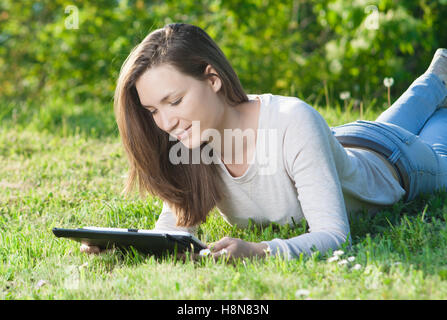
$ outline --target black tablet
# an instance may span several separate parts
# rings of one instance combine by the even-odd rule
[[[108,228],[94,227],[83,227],[85,228],[73,229],[52,228],[55,237],[60,237],[69,238],[76,241],[81,242],[104,249],[115,247],[121,249],[128,249],[132,246],[141,253],[159,255],[166,253],[183,252],[188,251],[197,253],[208,247],[193,235],[187,232],[177,231],[142,230],[134,229]]]

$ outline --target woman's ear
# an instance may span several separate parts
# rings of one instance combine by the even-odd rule
[[[208,80],[213,90],[213,91],[217,93],[220,89],[222,85],[222,83],[220,77],[219,77],[217,72],[211,65],[207,65],[206,69],[205,70],[205,74],[210,74],[212,75],[208,77]]]

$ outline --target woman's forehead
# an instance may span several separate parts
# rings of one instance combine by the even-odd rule
[[[192,79],[192,78],[185,75],[176,70],[175,68],[169,65],[160,65],[162,66],[152,67],[143,73],[136,83],[136,88],[139,94],[140,100],[143,105],[156,105],[162,102],[162,100],[168,96],[184,89]]]
[[[180,72],[174,67],[170,65],[164,64],[163,65],[152,67],[148,69],[141,75],[137,81],[137,86],[142,85],[143,87],[146,83],[150,83],[152,85],[159,83],[174,83],[186,81],[188,77]]]

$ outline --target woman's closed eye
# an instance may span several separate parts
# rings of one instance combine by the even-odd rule
[[[182,98],[181,98],[176,101],[172,103],[169,103],[173,106],[177,106],[176,105],[180,104],[180,103],[182,100]],[[156,114],[157,112],[157,110],[151,111],[149,110],[152,115]]]
[[[176,101],[170,104],[172,105],[175,106],[173,105],[178,105],[182,100],[182,98],[181,98]]]

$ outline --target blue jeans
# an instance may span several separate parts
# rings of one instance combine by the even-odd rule
[[[447,108],[439,108],[440,103],[447,97],[447,88],[435,74],[421,75],[394,104],[386,110],[374,121],[368,121],[360,120],[331,128],[334,135],[344,147],[362,147],[371,149],[384,155],[398,172],[401,185],[406,191],[404,202],[412,200],[421,193],[430,193],[447,187]]]

